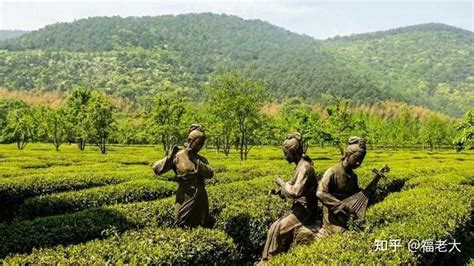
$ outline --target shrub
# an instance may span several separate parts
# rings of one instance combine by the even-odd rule
[[[141,201],[148,201],[167,197],[172,195],[178,186],[174,183],[158,180],[136,180],[113,185],[99,187],[77,191],[60,193],[56,194],[41,196],[27,199],[21,207],[19,216],[23,219],[29,219],[41,216],[46,216],[58,214],[74,212],[88,208],[121,203],[127,203]]]
[[[100,265],[104,264],[157,265],[164,265],[203,264],[207,265],[227,263],[232,263],[236,257],[236,249],[232,241],[222,231],[198,228],[194,230],[178,229],[169,229],[149,227],[139,231],[130,231],[121,236],[115,236],[102,241],[96,240],[77,245],[65,247],[60,246],[53,249],[46,249],[34,250],[30,255],[19,255],[5,258],[4,264],[27,264],[75,264],[82,265],[89,264]]]
[[[134,228],[140,228],[151,225],[168,227],[173,223],[174,201],[173,197],[153,201],[114,205],[88,209],[74,213],[40,218],[29,221],[24,221],[8,225],[0,225],[0,257],[5,256],[9,253],[28,252],[34,247],[47,247],[61,244],[78,243],[101,237],[101,232],[113,227],[118,233]],[[273,187],[273,183],[267,178],[236,182],[208,188],[211,209],[222,209],[237,203],[242,200],[264,194]]]
[[[464,186],[456,186],[455,190],[446,190],[444,186],[431,186],[429,187],[422,187],[391,194],[383,201],[368,210],[365,223],[366,227],[363,232],[349,232],[345,234],[338,234],[309,245],[295,248],[287,254],[278,256],[270,261],[270,265],[318,263],[329,264],[333,263],[344,264],[406,264],[433,263],[436,253],[430,255],[418,253],[412,254],[407,248],[408,241],[412,239],[425,240],[445,240],[460,232],[464,234],[470,223],[470,202],[474,195],[474,189]],[[374,242],[376,240],[400,239],[402,247],[395,252],[389,251],[374,251]]]

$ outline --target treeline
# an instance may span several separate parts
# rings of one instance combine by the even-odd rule
[[[51,142],[58,151],[63,143],[77,143],[79,149],[83,150],[87,144],[97,145],[102,153],[106,153],[107,144],[156,144],[162,146],[165,152],[174,144],[182,144],[187,134],[186,129],[193,123],[201,123],[207,128],[208,144],[227,156],[233,148],[239,151],[241,159],[245,159],[254,145],[280,145],[288,132],[299,131],[303,136],[305,149],[312,145],[331,145],[342,149],[348,136],[355,135],[367,138],[369,145],[378,146],[403,147],[420,145],[424,148],[433,149],[449,146],[459,149],[472,148],[473,130],[473,111],[467,112],[463,122],[432,112],[416,113],[413,108],[403,105],[385,109],[381,106],[375,108],[353,107],[346,101],[339,101],[335,104],[327,107],[318,107],[300,98],[290,98],[280,103],[271,111],[268,107],[268,84],[261,80],[254,80],[246,77],[237,71],[233,70],[214,76],[205,88],[205,101],[196,102],[191,100],[186,90],[172,90],[159,92],[152,96],[140,98],[140,107],[134,112],[124,112],[114,107],[110,98],[101,92],[78,88],[72,91],[62,105],[54,109],[41,105],[31,106],[19,100],[4,100],[0,102],[0,141],[4,143],[16,143],[19,149],[23,149],[29,142]]]

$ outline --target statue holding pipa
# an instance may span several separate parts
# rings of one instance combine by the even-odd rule
[[[348,228],[348,222],[351,215],[355,216],[359,219],[363,219],[365,215],[370,197],[377,183],[389,170],[388,166],[384,166],[380,171],[374,170],[374,178],[370,184],[363,190],[359,187],[358,181],[358,177],[354,170],[362,164],[366,154],[366,144],[364,139],[357,137],[350,137],[348,143],[348,145],[341,160],[335,165],[327,170],[324,174],[317,188],[317,196],[323,205],[323,225],[316,235],[316,238],[320,239],[337,232],[345,232]]]

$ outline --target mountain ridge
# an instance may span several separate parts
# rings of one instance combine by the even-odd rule
[[[459,116],[474,103],[471,87],[474,79],[474,69],[471,62],[474,52],[470,44],[474,33],[448,25],[433,23],[416,25],[388,30],[320,40],[293,32],[258,19],[247,20],[231,15],[218,15],[210,13],[170,15],[152,17],[98,17],[83,19],[72,22],[52,24],[14,39],[0,42],[0,49],[4,49],[3,56],[21,53],[25,56],[33,50],[52,52],[88,54],[141,49],[147,53],[169,53],[175,56],[164,63],[173,73],[162,78],[182,86],[195,88],[199,91],[209,76],[226,68],[235,67],[241,69],[245,74],[254,78],[263,78],[269,82],[273,97],[278,98],[297,96],[320,102],[330,101],[335,98],[345,98],[360,103],[391,99],[424,106],[453,115]],[[41,88],[35,73],[33,79],[26,89]],[[0,78],[0,85],[21,89],[18,84],[6,82]],[[73,86],[79,84],[103,88],[99,83],[70,82]],[[140,62],[123,66],[133,72]],[[54,84],[47,86],[54,89],[61,80],[53,78]],[[133,89],[131,85],[123,89],[133,94]],[[73,71],[62,76],[74,75]],[[88,76],[92,80],[100,77]],[[129,83],[135,82],[131,76]],[[140,91],[147,91],[144,86]],[[7,72],[6,77],[13,76]]]

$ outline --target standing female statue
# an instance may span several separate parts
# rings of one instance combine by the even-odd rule
[[[318,181],[314,169],[312,161],[309,156],[303,153],[303,149],[301,141],[301,137],[299,133],[293,133],[288,135],[282,146],[285,157],[288,162],[296,164],[293,176],[289,182],[284,182],[280,177],[274,181],[281,187],[273,193],[279,195],[283,198],[289,198],[293,200],[291,212],[278,219],[270,227],[260,263],[261,265],[272,256],[274,256],[289,249],[293,241],[294,232],[303,225],[314,222],[315,214],[317,206],[316,190]]]
[[[189,134],[186,141],[184,149],[180,150],[175,146],[167,157],[160,160],[153,164],[153,170],[156,175],[159,175],[173,169],[179,186],[176,193],[175,216],[174,225],[180,227],[193,227],[200,226],[207,227],[211,226],[211,219],[209,213],[208,195],[205,189],[205,179],[212,178],[214,173],[206,159],[198,154],[205,142],[206,138],[204,132],[204,128],[200,125],[192,125],[189,130]]]

